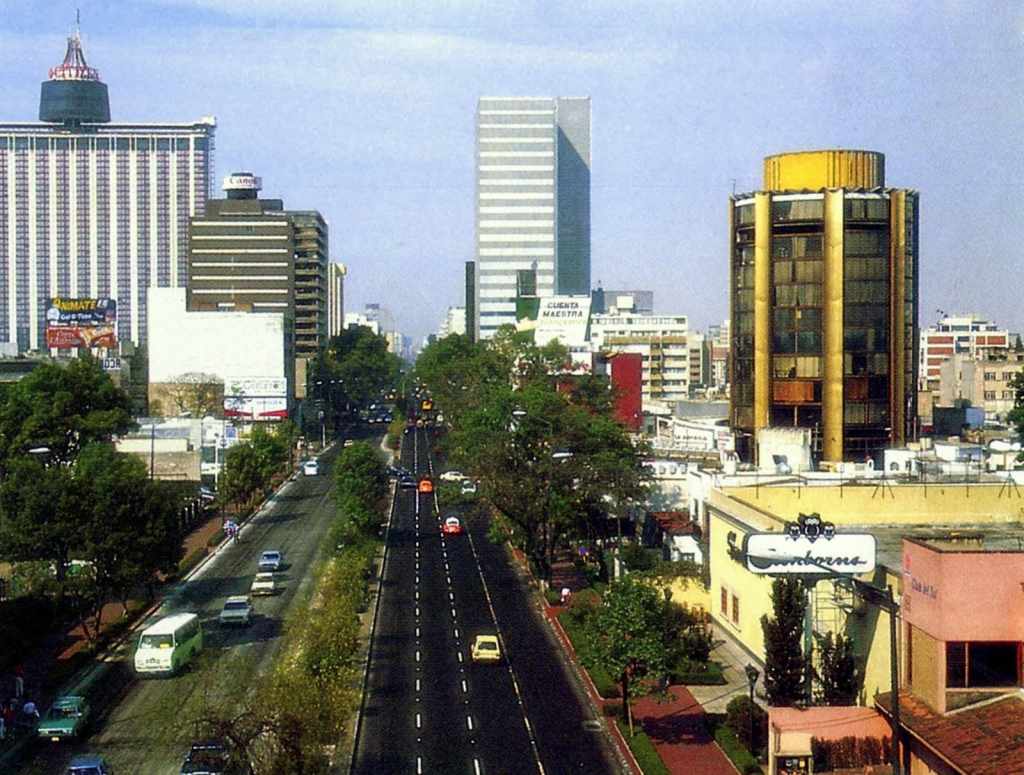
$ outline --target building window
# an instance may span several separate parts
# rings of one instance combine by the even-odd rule
[[[728,612],[728,599],[729,597],[728,592],[725,587],[722,587],[720,594],[720,611],[722,614],[727,616]]]
[[[732,620],[733,624],[738,625],[739,623],[739,601],[737,596],[734,593],[732,596]]]
[[[1020,653],[1019,644],[1014,642],[947,642],[946,647],[946,657],[947,667],[946,684],[947,688],[977,688],[1018,686],[1020,682]]]

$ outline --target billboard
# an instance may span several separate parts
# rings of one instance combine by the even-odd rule
[[[73,298],[53,297],[50,302],[46,315],[46,344],[48,348],[93,348],[98,347],[113,348],[117,347],[116,323],[117,319],[117,303],[115,299]]]
[[[586,345],[590,320],[591,296],[553,296],[540,298],[535,327],[535,342],[540,346],[554,339],[569,347],[581,347]]]
[[[856,575],[872,572],[876,564],[877,543],[873,535],[865,533],[836,533],[833,523],[823,522],[817,514],[801,515],[797,523],[787,523],[785,532],[751,533],[746,537],[744,549],[747,569],[755,574],[774,575]]]
[[[287,379],[276,377],[227,377],[225,381],[224,398],[224,417],[253,421],[276,421],[288,419],[288,404]]]

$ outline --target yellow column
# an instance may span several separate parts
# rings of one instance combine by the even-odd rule
[[[823,383],[822,404],[823,460],[837,462],[843,460],[843,397],[844,353],[843,330],[844,325],[843,304],[844,256],[844,190],[826,190],[824,203],[825,221],[825,242],[823,274],[824,313],[823,326]]]
[[[890,421],[892,428],[892,440],[895,445],[901,445],[905,442],[906,416],[906,350],[905,333],[906,265],[906,228],[905,224],[906,202],[906,191],[891,191],[890,206],[890,335],[889,339],[890,355],[889,361],[890,375]]]
[[[756,192],[755,197],[755,253],[754,276],[754,415],[755,451],[757,431],[769,425],[771,336],[771,201],[769,192]]]

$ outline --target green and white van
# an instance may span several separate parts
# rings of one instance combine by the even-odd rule
[[[203,642],[202,628],[198,616],[193,613],[183,613],[166,617],[146,629],[141,633],[134,659],[135,670],[139,674],[175,674],[192,660],[194,656],[202,650]]]

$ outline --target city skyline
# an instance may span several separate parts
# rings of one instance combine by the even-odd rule
[[[659,309],[688,314],[696,330],[725,318],[727,305],[727,248],[722,237],[729,193],[755,190],[760,158],[796,149],[855,147],[885,152],[896,186],[914,185],[922,196],[920,325],[933,323],[935,309],[983,314],[1013,331],[1024,327],[1011,283],[998,281],[1019,264],[1019,250],[1011,236],[1022,218],[1016,205],[1024,164],[1012,141],[1023,114],[1019,100],[993,97],[993,81],[1012,96],[1021,86],[1020,13],[1002,6],[864,3],[842,16],[808,3],[789,2],[781,9],[717,7],[683,10],[671,4],[588,4],[585,14],[513,3],[493,13],[465,3],[429,8],[380,9],[297,1],[283,17],[279,5],[257,1],[240,10],[221,0],[183,0],[83,7],[83,35],[89,59],[110,87],[112,122],[164,121],[210,114],[218,116],[217,177],[238,169],[257,168],[291,203],[321,210],[337,234],[331,259],[349,264],[352,308],[401,292],[406,303],[394,305],[402,330],[420,336],[432,331],[445,308],[462,300],[463,262],[474,254],[473,106],[482,94],[588,94],[593,98],[592,284],[661,288]],[[0,31],[4,120],[34,120],[39,88],[74,22],[74,4],[4,3],[5,28]],[[302,43],[313,30],[322,45]],[[975,260],[982,269],[961,270]]]

